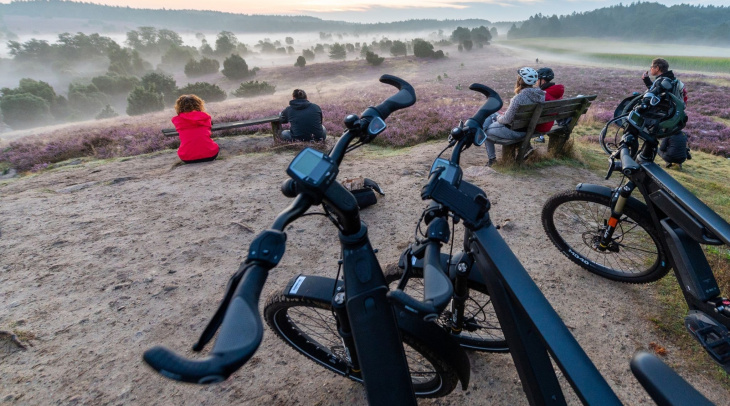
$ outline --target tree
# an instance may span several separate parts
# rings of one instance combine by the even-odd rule
[[[5,123],[15,129],[27,128],[38,125],[43,125],[51,122],[52,120],[48,103],[42,98],[29,93],[23,93],[21,94],[15,94],[4,96],[0,100],[0,105]]]
[[[216,102],[225,100],[227,96],[225,92],[217,85],[205,82],[197,82],[195,83],[186,85],[178,90],[178,96],[184,94],[194,94],[208,102]]]
[[[302,56],[298,56],[298,57],[294,65],[295,66],[297,67],[304,68],[306,64],[306,59]]]
[[[118,116],[119,115],[108,103],[95,118],[98,120],[100,119],[113,118]]]
[[[429,42],[421,39],[415,39],[413,42],[413,50],[414,56],[423,58],[426,57],[433,57],[434,53],[433,49],[433,45]]]
[[[469,29],[464,27],[457,27],[457,29],[452,32],[451,36],[451,40],[454,42],[462,44],[465,40],[470,40],[471,38],[471,33]]]
[[[291,37],[286,37],[285,40],[286,44],[290,45],[294,43],[294,39]]]
[[[15,94],[21,94],[28,93],[41,98],[45,100],[50,107],[56,100],[57,96],[51,85],[43,81],[39,81],[29,78],[24,78],[19,80],[19,87],[14,89],[6,88],[0,89],[3,96],[7,96]]]
[[[110,63],[108,71],[124,76],[141,76],[147,71],[152,70],[152,65],[142,59],[137,51],[122,48],[115,43],[110,45],[108,52]]]
[[[312,50],[308,50],[306,49],[302,51],[302,56],[308,61],[313,61],[315,58],[315,54]]]
[[[366,61],[373,66],[377,66],[381,64],[384,60],[385,59],[384,57],[380,57],[376,54],[372,52],[368,51],[366,54]]]
[[[492,37],[488,29],[484,26],[480,26],[471,30],[471,39],[480,49],[484,45],[488,45],[492,38]]]
[[[191,60],[185,65],[184,72],[188,77],[194,77],[201,76],[218,72],[220,67],[220,63],[214,59],[204,57],[199,61]]]
[[[498,38],[498,29],[497,31],[496,27],[491,27],[489,31],[492,38],[494,39]]]
[[[264,81],[260,82],[256,81],[249,81],[240,84],[239,88],[232,93],[233,96],[238,97],[253,97],[261,95],[274,94],[276,85],[272,85]]]
[[[145,89],[162,95],[164,102],[168,105],[172,105],[175,101],[177,97],[177,87],[175,79],[171,76],[160,72],[152,72],[143,76],[141,82],[142,87]]]
[[[391,55],[396,56],[406,56],[407,54],[407,48],[405,43],[401,41],[397,40],[392,42],[394,43],[391,45],[390,50]]]
[[[249,72],[248,66],[245,61],[242,57],[236,54],[232,54],[232,55],[225,59],[223,65],[224,69],[222,71],[223,75],[232,80],[245,78],[252,75],[250,71]]]
[[[225,56],[231,54],[235,49],[238,42],[236,36],[232,32],[226,31],[221,31],[218,35],[216,40],[216,44],[215,53],[221,56]]]
[[[153,86],[150,90],[142,86],[138,86],[131,92],[127,99],[128,105],[126,110],[127,114],[131,116],[144,114],[152,112],[164,110],[165,106],[162,95]]]
[[[161,57],[161,62],[166,65],[171,65],[176,67],[184,65],[189,61],[196,58],[199,53],[197,49],[193,47],[187,46],[170,46],[167,50]]]
[[[114,73],[107,73],[106,75],[94,77],[91,80],[99,91],[107,95],[115,95],[130,92],[132,89],[140,84],[140,80],[133,76],[125,76]]]
[[[68,99],[69,105],[75,117],[83,119],[94,117],[99,113],[108,102],[106,95],[100,92],[98,88],[93,84],[88,84],[70,83],[68,93]]]
[[[469,51],[473,48],[473,42],[470,40],[467,40],[463,41],[463,46],[464,50]]]
[[[329,54],[329,58],[335,60],[342,60],[346,59],[346,49],[342,44],[338,43],[334,43],[330,48]]]

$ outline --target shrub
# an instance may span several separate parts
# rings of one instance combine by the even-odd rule
[[[394,56],[406,56],[407,54],[407,48],[405,43],[401,41],[398,40],[394,41],[393,40],[393,44],[390,48],[390,53]]]
[[[275,85],[272,85],[264,81],[260,82],[256,81],[249,81],[240,84],[239,88],[234,91],[232,95],[236,97],[255,97],[260,95],[264,95],[273,94],[275,91]]]
[[[296,61],[294,65],[294,66],[302,68],[305,67],[306,63],[306,61],[305,57],[301,56],[299,56]]]
[[[248,66],[245,61],[242,57],[236,54],[232,54],[232,55],[224,60],[223,64],[224,68],[222,71],[223,75],[230,79],[234,80],[239,79],[245,78],[252,75],[250,71],[249,72]]]
[[[380,57],[376,54],[372,52],[368,51],[366,54],[366,61],[373,66],[377,66],[381,64],[384,60],[385,59],[384,57]]]
[[[111,118],[117,117],[119,115],[108,103],[96,116],[95,118],[98,120],[102,119]]]
[[[203,82],[198,82],[186,85],[178,90],[178,96],[184,94],[194,94],[208,102],[216,102],[225,100],[227,96],[225,92],[218,86],[214,84]]]
[[[5,123],[15,129],[26,128],[50,123],[52,120],[48,103],[42,98],[29,93],[24,93],[20,94],[14,94],[3,96],[0,100],[0,108],[3,114]]]
[[[73,83],[69,85],[68,98],[69,105],[73,116],[80,119],[84,119],[94,117],[107,103],[107,97],[93,84],[86,85],[82,84]]]
[[[151,90],[162,95],[164,103],[168,105],[173,105],[177,97],[177,87],[175,79],[171,76],[160,72],[152,72],[142,76],[141,84],[146,90]]]
[[[18,88],[13,89],[7,88],[3,88],[0,90],[3,96],[28,93],[44,99],[50,106],[55,102],[56,94],[51,85],[43,81],[39,81],[29,78],[20,79]]]
[[[131,116],[145,114],[151,112],[160,111],[164,110],[165,106],[162,94],[156,91],[154,85],[149,89],[142,86],[135,87],[127,98],[128,105],[126,110],[127,114]]]
[[[291,37],[286,37],[285,40],[286,44],[290,45],[294,43],[294,39]]]
[[[302,52],[302,56],[308,61],[313,61],[315,58],[315,53],[311,50],[303,50]]]
[[[190,60],[195,59],[198,55],[198,51],[196,48],[188,46],[179,46],[175,45],[170,47],[161,58],[161,62],[166,65],[179,66],[186,64]]]
[[[329,55],[330,59],[337,60],[341,60],[346,59],[346,49],[344,45],[338,43],[334,43],[330,48]]]
[[[127,93],[140,84],[140,80],[133,76],[125,76],[110,72],[105,75],[92,78],[91,80],[98,90],[103,93],[109,95],[115,95],[125,93]]]
[[[186,76],[191,77],[196,77],[219,72],[220,63],[214,59],[204,57],[199,61],[192,59],[188,61],[184,68],[184,72]]]

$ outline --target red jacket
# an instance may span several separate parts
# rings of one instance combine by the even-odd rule
[[[545,101],[556,100],[561,100],[564,94],[564,86],[560,84],[554,84],[544,89],[545,93]],[[544,133],[548,132],[552,128],[554,121],[543,123],[536,126],[535,133]]]
[[[179,114],[171,119],[180,137],[180,146],[177,152],[181,160],[188,161],[209,158],[216,156],[219,151],[219,147],[211,138],[211,116],[205,112],[197,111],[193,111]]]

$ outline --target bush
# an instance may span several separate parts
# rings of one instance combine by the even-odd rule
[[[48,103],[42,98],[29,93],[24,93],[20,94],[14,94],[3,96],[0,100],[0,108],[4,117],[5,123],[15,129],[27,128],[39,125],[43,125],[51,122],[52,120]]]
[[[218,86],[214,84],[203,82],[197,82],[195,83],[186,85],[186,86],[178,90],[178,96],[184,94],[194,94],[208,102],[216,102],[225,100],[227,97],[226,93]]]
[[[179,46],[175,45],[170,47],[161,58],[161,63],[167,65],[171,65],[177,67],[186,64],[190,60],[195,59],[198,55],[198,51],[196,48],[188,46]]]
[[[302,68],[305,67],[306,63],[306,59],[302,56],[299,56],[296,61],[294,65],[294,66]]]
[[[260,82],[256,81],[249,81],[240,84],[239,88],[234,91],[232,95],[236,97],[255,97],[261,95],[274,94],[276,85],[272,85],[264,81]]]
[[[329,55],[330,59],[337,60],[342,60],[346,59],[346,49],[344,45],[338,43],[334,43],[330,48]]]
[[[162,95],[164,103],[168,105],[173,105],[177,97],[177,88],[175,79],[171,76],[160,72],[152,72],[143,76],[141,82],[142,87],[148,90],[151,90]]]
[[[368,51],[366,54],[366,61],[373,66],[377,66],[381,64],[384,60],[385,59],[384,57],[380,57],[376,54],[372,52]]]
[[[234,80],[239,79],[245,78],[252,75],[248,68],[248,66],[245,61],[242,57],[236,54],[232,54],[232,55],[224,60],[223,64],[224,68],[222,71],[223,75],[230,79]]]
[[[132,89],[140,84],[140,80],[133,76],[124,76],[110,72],[105,75],[92,78],[91,80],[98,90],[103,93],[109,95],[116,95],[130,92]]]
[[[102,119],[111,118],[117,117],[119,115],[108,103],[103,110],[97,114],[95,118],[98,120]]]
[[[73,83],[69,85],[68,98],[69,107],[72,111],[72,115],[76,118],[83,119],[94,117],[107,103],[107,96],[99,91],[99,89],[93,84],[86,85]]]
[[[416,57],[425,58],[436,58],[436,59],[445,57],[443,51],[438,51],[434,52],[433,46],[430,42],[420,39],[415,39],[413,42],[413,52]]]
[[[302,55],[307,61],[313,61],[315,58],[315,53],[311,50],[303,50]]]
[[[188,61],[184,68],[184,72],[186,76],[191,77],[196,77],[219,72],[220,63],[214,59],[204,57],[199,61],[192,59]]]
[[[128,105],[126,110],[127,114],[131,116],[145,114],[151,112],[160,111],[164,110],[165,106],[162,94],[156,91],[154,86],[150,89],[140,86],[139,86],[134,88],[127,99]]]
[[[405,43],[401,41],[397,40],[393,41],[393,45],[390,47],[390,51],[391,55],[396,56],[406,56],[407,54],[407,47]]]

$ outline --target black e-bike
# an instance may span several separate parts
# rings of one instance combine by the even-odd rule
[[[308,208],[321,204],[324,213],[338,229],[342,252],[342,279],[300,275],[293,278],[284,290],[275,294],[266,305],[265,318],[276,334],[294,348],[322,366],[364,384],[368,403],[376,405],[416,405],[415,396],[442,396],[452,391],[460,379],[465,389],[469,379],[469,360],[459,345],[441,329],[405,311],[396,311],[386,297],[388,286],[369,240],[366,226],[360,220],[358,207],[354,196],[336,181],[339,166],[346,153],[371,141],[386,128],[385,119],[393,112],[410,106],[417,100],[412,86],[402,79],[384,74],[380,81],[398,88],[398,92],[376,107],[369,107],[360,116],[350,115],[345,118],[346,130],[327,155],[310,148],[300,151],[286,170],[290,178],[282,186],[283,194],[295,200],[278,215],[271,228],[260,233],[250,245],[247,259],[230,279],[223,301],[193,349],[199,351],[220,331],[208,358],[191,361],[159,345],[145,352],[144,359],[151,367],[166,377],[180,381],[204,384],[222,381],[242,366],[254,353],[262,340],[263,326],[258,310],[259,297],[269,270],[277,266],[284,253],[286,242],[285,227],[306,214]]]

